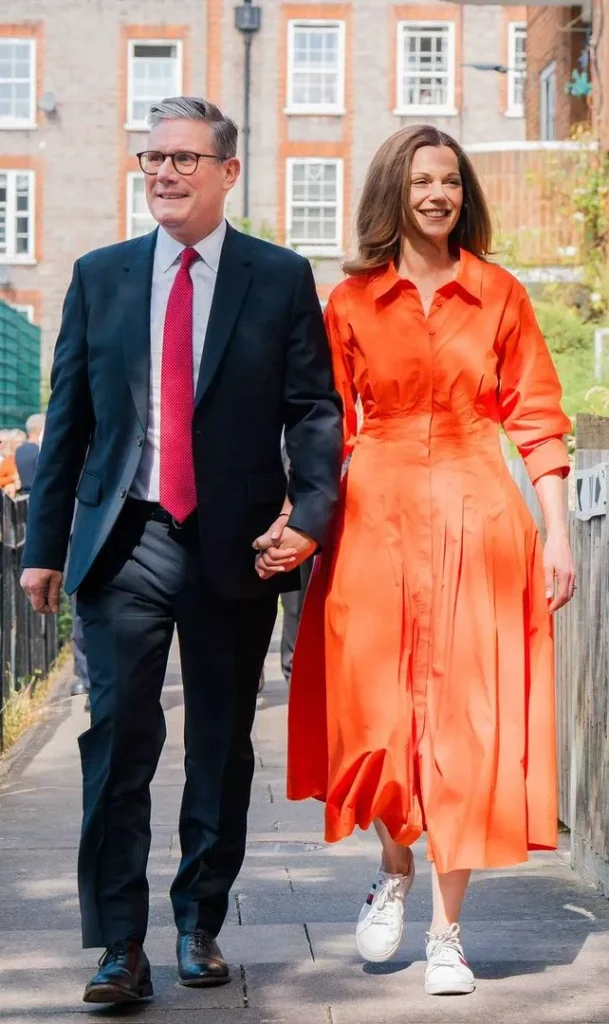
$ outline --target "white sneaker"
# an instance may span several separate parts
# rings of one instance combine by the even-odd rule
[[[470,994],[475,990],[474,976],[466,961],[459,938],[460,933],[459,924],[453,923],[439,936],[428,932],[426,954],[428,963],[425,974],[425,988],[427,993],[432,995]]]
[[[414,857],[412,856],[410,869],[407,875],[401,874],[391,874],[379,869],[377,876],[365,903],[360,913],[356,930],[356,943],[358,951],[365,960],[372,962],[384,962],[394,956],[400,945],[403,933],[404,913],[404,901],[413,883],[415,874]]]

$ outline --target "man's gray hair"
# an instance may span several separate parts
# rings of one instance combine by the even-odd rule
[[[148,118],[148,122],[151,128],[156,127],[162,120],[181,118],[205,122],[211,126],[214,137],[217,156],[223,160],[235,157],[237,152],[238,128],[234,121],[227,117],[218,107],[202,98],[194,97],[178,96],[164,99],[151,107]]]
[[[33,414],[26,420],[26,429],[28,434],[36,433],[43,430],[45,425],[45,418],[44,414]]]

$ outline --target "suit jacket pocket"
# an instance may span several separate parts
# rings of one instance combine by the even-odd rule
[[[247,482],[247,488],[248,502],[251,504],[265,504],[281,503],[285,497],[287,488],[287,481],[284,473],[266,473],[249,476]]]
[[[89,471],[83,470],[77,490],[76,495],[77,500],[84,505],[95,506],[99,505],[101,498],[102,482],[100,477]]]

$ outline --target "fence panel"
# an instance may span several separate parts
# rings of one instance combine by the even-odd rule
[[[37,674],[46,675],[58,654],[58,630],[57,617],[37,615],[31,609],[19,585],[22,557],[27,520],[28,498],[18,498],[15,502],[0,491],[0,699],[0,751],[5,746],[3,741],[5,710],[13,696]]]

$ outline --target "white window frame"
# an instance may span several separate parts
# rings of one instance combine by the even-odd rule
[[[287,79],[287,105],[284,113],[302,115],[342,115],[346,114],[345,105],[345,65],[346,43],[346,25],[344,21],[332,19],[295,19],[288,22],[288,56]],[[338,53],[339,57],[338,76],[338,95],[335,103],[331,104],[298,103],[294,99],[294,65],[295,35],[297,30],[310,28],[335,28],[338,32]]]
[[[30,109],[28,117],[24,118],[8,117],[0,117],[0,130],[31,130],[37,127],[36,117],[37,101],[37,51],[36,40],[30,37],[23,37],[15,36],[7,37],[1,36],[0,42],[9,43],[29,44],[30,51],[31,83]]]
[[[393,113],[400,116],[440,115],[445,116],[458,116],[455,100],[456,92],[456,29],[454,20],[433,20],[415,19],[399,21],[397,27],[397,43],[396,108]],[[404,55],[404,40],[409,31],[417,31],[423,35],[426,29],[433,30],[439,28],[448,29],[448,55],[447,100],[446,104],[418,104],[406,105],[403,100],[403,81],[406,69]]]
[[[35,251],[36,225],[36,187],[35,172],[28,169],[6,169],[2,167],[2,161],[0,156],[0,175],[7,175],[9,185],[8,189],[9,199],[7,225],[7,232],[8,252],[4,254],[0,253],[0,265],[36,264]],[[26,176],[29,181],[30,215],[29,247],[27,253],[16,254],[16,242],[15,221],[16,217],[15,202],[15,192],[16,180],[17,176]]]
[[[146,120],[137,120],[132,117],[132,110],[134,98],[133,91],[134,77],[133,73],[136,47],[176,46],[176,86],[174,95],[183,95],[183,76],[184,72],[183,61],[183,40],[171,38],[151,39],[137,39],[133,38],[128,40],[127,67],[127,105],[125,129],[132,131],[148,131],[149,127]]]
[[[526,47],[527,29],[527,23],[520,21],[510,21],[508,27],[508,62],[507,85],[507,105],[506,116],[524,118],[524,103],[517,103],[515,99],[516,84],[520,76],[522,78],[523,88],[526,75],[526,48],[525,50],[525,65],[520,71],[516,67],[516,36],[524,34]]]
[[[540,137],[542,141],[556,141],[556,112],[557,90],[557,65],[556,61],[552,61],[541,71],[539,80],[540,84],[539,96],[540,106]],[[546,131],[549,125],[549,118],[550,112],[546,88],[553,80],[553,117],[551,134]]]
[[[344,179],[344,163],[342,158],[293,157],[287,159],[286,174],[286,228],[287,244],[291,245],[304,255],[334,258],[343,256],[343,215],[344,199],[343,195]],[[308,164],[325,165],[335,165],[337,169],[336,231],[334,241],[326,243],[309,243],[291,242],[293,210],[293,170],[295,165],[310,165]]]
[[[141,237],[133,233],[133,229],[134,211],[133,207],[134,199],[134,182],[144,178],[143,173],[133,171],[127,173],[126,204],[126,239]],[[154,223],[150,230],[157,226],[151,214],[150,216]]]
[[[13,303],[8,302],[7,305],[14,310],[24,316],[25,316],[29,323],[34,324],[35,320],[35,307],[29,304]]]

